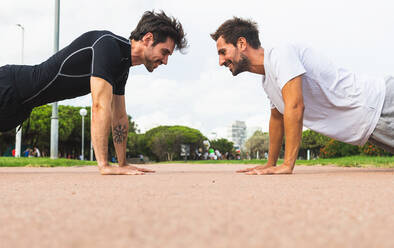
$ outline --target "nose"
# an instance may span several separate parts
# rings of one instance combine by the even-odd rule
[[[219,56],[219,65],[222,66],[223,66],[225,62],[225,58],[223,56]]]
[[[163,60],[162,61],[163,64],[166,65],[167,65],[168,61],[168,56],[165,56]]]

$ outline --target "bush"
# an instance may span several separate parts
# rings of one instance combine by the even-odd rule
[[[159,161],[172,160],[176,160],[181,159],[180,152],[180,148],[181,144],[186,144],[190,145],[190,155],[191,157],[195,150],[202,146],[202,142],[206,139],[199,130],[191,128],[184,126],[160,126],[155,128],[154,128],[145,133],[146,153],[149,157]]]
[[[322,158],[330,158],[348,156],[356,155],[360,154],[359,147],[331,139],[326,144],[320,151],[320,155],[318,155]]]
[[[360,147],[360,152],[363,154],[370,156],[388,156],[392,154],[384,150],[374,145],[367,142],[364,146]]]

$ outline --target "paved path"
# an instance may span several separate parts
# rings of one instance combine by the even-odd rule
[[[160,248],[173,247],[191,248],[220,247],[240,248],[253,247],[369,247],[394,247],[394,169],[374,169],[297,166],[293,175],[266,176],[249,176],[233,173],[237,169],[248,167],[243,165],[201,165],[180,164],[176,165],[149,165],[158,173],[141,176],[100,176],[95,167],[49,168],[0,168],[0,248],[35,247],[44,248],[75,247],[156,247]]]

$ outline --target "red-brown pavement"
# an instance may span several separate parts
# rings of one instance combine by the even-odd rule
[[[18,168],[0,168],[0,248],[35,247],[95,247],[159,247],[182,247],[186,248],[223,247],[237,248],[250,247],[369,247],[394,247],[394,169],[343,168],[328,166],[297,166],[293,175],[250,176],[234,173],[238,169],[249,167],[245,165],[229,165],[153,164],[144,167],[155,169],[157,173],[140,176],[101,176],[96,167]]]

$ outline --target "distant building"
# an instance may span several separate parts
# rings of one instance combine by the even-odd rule
[[[234,146],[239,146],[237,147],[242,148],[246,140],[246,125],[244,121],[237,121],[228,127],[228,139],[234,143]]]

